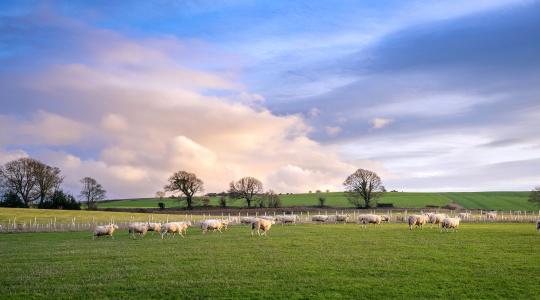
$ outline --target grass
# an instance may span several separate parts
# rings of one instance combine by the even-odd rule
[[[464,224],[458,233],[441,233],[433,228],[409,232],[404,224],[390,224],[377,228],[360,229],[357,225],[343,225],[317,225],[273,226],[268,238],[251,237],[247,227],[235,227],[222,234],[212,233],[203,236],[198,229],[190,229],[185,239],[177,238],[163,241],[151,235],[139,240],[130,240],[125,232],[119,232],[114,240],[102,238],[92,242],[89,232],[0,234],[0,260],[5,271],[0,276],[0,299],[56,298],[92,298],[107,299],[130,298],[191,298],[340,299],[435,298],[482,299],[539,299],[540,258],[537,254],[540,246],[540,234],[536,232],[532,224]]]
[[[468,209],[505,210],[537,210],[539,208],[528,202],[528,198],[529,192],[459,192],[437,193],[400,192],[398,193],[386,193],[379,203],[392,203],[395,207],[404,208],[422,208],[430,205],[443,206],[454,202],[459,204]],[[142,198],[138,199],[127,199],[110,201],[99,204],[103,208],[157,208],[159,200],[154,198]],[[283,206],[314,206],[318,205],[318,194],[314,193],[299,194],[281,195],[281,198]],[[352,207],[344,193],[340,192],[332,192],[330,193],[319,194],[326,198],[326,205],[333,207]],[[166,207],[182,207],[182,204],[176,200],[170,199],[164,199],[160,201],[165,203]],[[237,200],[229,206],[236,207],[241,207],[245,205],[242,200]],[[210,200],[212,205],[217,206],[218,202],[217,197]]]

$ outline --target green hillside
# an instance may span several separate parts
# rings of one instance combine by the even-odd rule
[[[387,193],[380,199],[379,203],[392,203],[394,207],[403,208],[420,208],[428,206],[444,206],[451,203],[457,203],[467,209],[506,210],[535,210],[540,209],[527,201],[529,192],[457,192],[435,193],[403,192]],[[319,193],[313,193],[280,195],[283,207],[298,206],[314,206],[318,205],[318,196],[326,197],[326,206],[335,207],[353,207],[348,201],[345,194],[341,192]],[[102,203],[98,207],[105,208],[156,208],[160,199],[152,198],[140,198],[138,199],[129,199],[113,200]],[[168,208],[175,207],[182,207],[184,204],[172,199],[164,199],[162,200]],[[241,200],[235,200],[228,205],[232,207],[242,207],[246,204]],[[218,203],[217,198],[212,198],[210,204],[217,207]]]

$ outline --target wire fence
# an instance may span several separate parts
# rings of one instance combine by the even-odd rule
[[[405,223],[409,215],[431,213],[441,213],[451,217],[460,217],[463,223],[533,223],[540,219],[540,211],[500,211],[462,210],[458,211],[437,209],[433,210],[425,209],[400,210],[394,209],[351,210],[328,210],[297,212],[288,212],[278,213],[274,212],[254,213],[249,211],[235,214],[225,213],[193,214],[160,214],[136,215],[125,217],[112,216],[108,219],[91,217],[73,217],[68,220],[63,219],[57,221],[57,217],[47,218],[38,217],[28,218],[22,218],[14,217],[0,223],[0,232],[55,232],[78,231],[92,231],[96,226],[114,223],[121,229],[126,229],[131,222],[150,222],[165,223],[173,221],[191,221],[193,226],[197,226],[202,220],[215,219],[227,220],[230,225],[240,225],[244,223],[249,223],[249,218],[266,218],[274,220],[278,224],[315,224],[357,223],[359,215],[371,214],[386,215],[389,223]]]

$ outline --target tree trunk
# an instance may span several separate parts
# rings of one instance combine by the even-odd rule
[[[190,196],[186,196],[187,208],[188,210],[192,210],[193,209],[192,204],[192,197]]]
[[[249,209],[251,206],[251,199],[250,198],[246,198],[247,204]]]

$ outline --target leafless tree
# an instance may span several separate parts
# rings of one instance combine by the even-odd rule
[[[80,195],[87,203],[89,209],[93,209],[97,208],[97,201],[106,199],[106,192],[102,186],[102,185],[97,182],[94,178],[89,177],[85,177],[80,180],[83,186]]]
[[[46,198],[52,196],[54,192],[58,189],[64,178],[64,177],[60,175],[61,172],[59,168],[55,167],[52,167],[38,161],[36,161],[34,168],[34,173],[36,184],[37,192],[39,195],[39,204],[41,205]]]
[[[35,169],[39,162],[31,158],[21,158],[9,162],[0,168],[0,176],[6,189],[16,194],[23,201],[25,205],[30,206],[35,200],[39,198],[39,193],[36,188],[37,184],[35,173]]]
[[[237,181],[233,181],[230,183],[229,194],[232,198],[241,198],[245,199],[247,204],[248,208],[251,207],[252,202],[255,196],[263,192],[263,186],[262,182],[257,179],[253,177],[244,177]]]
[[[197,177],[194,173],[190,173],[185,171],[178,171],[168,178],[169,184],[164,187],[165,191],[175,192],[179,192],[183,194],[187,203],[187,208],[192,210],[193,197],[196,193],[204,191],[203,181]]]
[[[381,196],[385,189],[379,176],[375,172],[363,169],[359,169],[345,179],[343,184],[349,195],[348,196],[349,201],[359,209],[361,206],[361,200],[363,200],[366,208],[370,207],[373,201],[375,201]]]
[[[539,206],[540,206],[540,186],[536,186],[531,192],[529,196],[529,202],[530,202]]]
[[[163,191],[158,191],[157,193],[156,191],[155,197],[159,199],[159,201],[163,201],[161,200],[165,197],[166,193]]]

